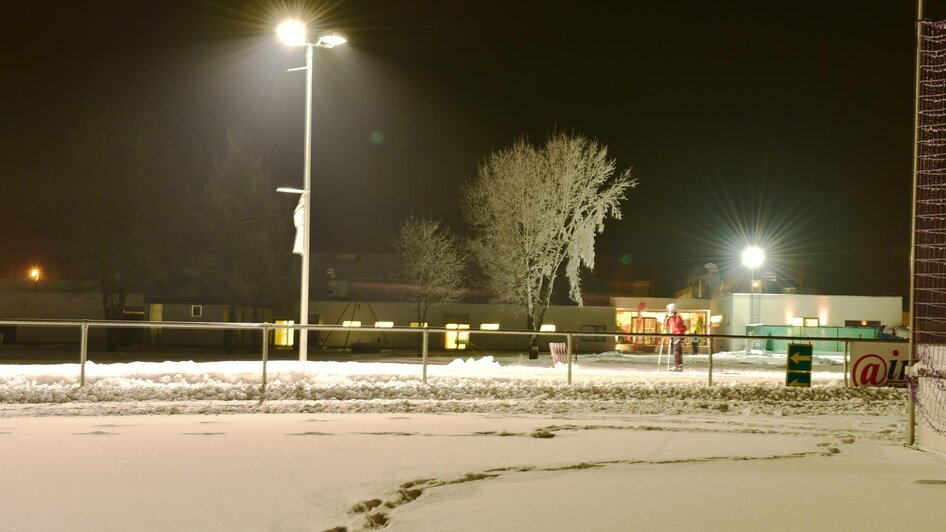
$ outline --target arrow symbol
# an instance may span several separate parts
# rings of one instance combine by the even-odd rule
[[[808,355],[802,355],[798,353],[794,353],[790,358],[793,363],[797,364],[800,362],[806,362],[812,360],[812,356]]]

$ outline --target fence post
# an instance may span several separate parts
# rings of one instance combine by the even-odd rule
[[[572,352],[573,338],[572,333],[567,333],[566,338],[566,343],[567,351],[566,349],[567,365],[567,384],[570,385],[572,384]]]
[[[268,348],[269,334],[269,329],[270,325],[267,323],[262,323],[262,383],[260,389],[260,394],[259,403],[261,404],[265,398],[267,379]]]
[[[712,338],[709,339],[708,360],[708,386],[713,386],[713,343]]]
[[[429,332],[425,327],[422,332],[422,380],[424,384],[427,384],[427,368],[428,352]]]
[[[81,326],[80,363],[80,387],[84,387],[86,378],[85,377],[85,369],[88,351],[88,336],[89,324],[88,320],[83,320]]]
[[[849,370],[849,363],[848,359],[849,355],[849,349],[850,345],[848,340],[844,340],[844,351],[843,355],[844,367],[844,386],[847,387],[849,386],[848,372]]]

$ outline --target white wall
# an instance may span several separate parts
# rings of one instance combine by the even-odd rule
[[[819,317],[821,326],[843,326],[846,320],[862,320],[879,321],[882,325],[902,326],[902,296],[842,296],[790,294],[761,294],[761,323],[767,325],[789,325],[793,317]],[[718,334],[743,335],[750,316],[750,293],[738,293],[720,297],[713,301],[713,315],[723,315],[722,325],[713,331]],[[720,347],[725,350],[741,348],[742,340],[721,340]]]

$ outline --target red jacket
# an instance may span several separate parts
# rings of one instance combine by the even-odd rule
[[[673,313],[667,317],[664,324],[666,332],[673,334],[684,334],[687,332],[687,328],[682,318],[679,313]]]

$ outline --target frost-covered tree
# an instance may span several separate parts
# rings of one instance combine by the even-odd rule
[[[446,228],[440,227],[440,221],[411,214],[403,223],[397,236],[392,240],[398,257],[396,281],[407,286],[403,298],[415,313],[419,323],[426,322],[429,309],[435,305],[458,301],[464,295],[463,276],[465,265],[465,257],[461,251],[457,237]]]
[[[616,175],[616,161],[608,156],[606,147],[584,136],[560,132],[550,135],[543,146],[535,146],[523,137],[510,147],[492,152],[481,165],[476,179],[466,186],[463,198],[465,215],[473,233],[471,252],[484,273],[488,287],[500,301],[524,306],[528,330],[539,331],[550,303],[557,277],[563,269],[570,286],[569,297],[581,306],[580,268],[593,268],[595,235],[603,230],[605,217],[621,218],[620,204],[628,189],[637,186],[628,169]],[[538,340],[534,335],[530,340],[530,358],[538,358]]]

